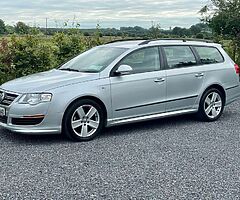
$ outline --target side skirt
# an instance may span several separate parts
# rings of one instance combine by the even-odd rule
[[[155,114],[144,116],[135,117],[131,118],[127,118],[109,119],[107,124],[107,128],[108,127],[119,125],[132,123],[146,121],[154,119],[169,117],[174,116],[186,114],[195,113],[199,110],[195,109],[185,109],[187,110],[182,110],[169,112],[163,113]]]

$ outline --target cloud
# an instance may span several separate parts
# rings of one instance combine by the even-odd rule
[[[45,18],[48,18],[49,26],[62,26],[63,22],[68,21],[70,22],[74,20],[80,22],[82,27],[94,27],[99,21],[102,27],[111,27],[130,26],[137,25],[146,27],[150,26],[152,21],[156,23],[160,23],[162,27],[167,28],[171,26],[181,26],[186,27],[198,22],[199,22],[198,16],[198,12],[205,3],[203,0],[134,0],[136,1],[128,0],[90,0],[86,1],[82,0],[38,0],[34,1],[30,0],[9,0],[0,2],[0,18],[10,24],[14,24],[18,21],[23,21],[30,25],[44,26],[45,22]]]

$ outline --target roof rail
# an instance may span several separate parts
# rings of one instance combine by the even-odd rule
[[[191,41],[202,42],[211,43],[214,41],[210,40],[199,39],[189,38],[162,38],[156,39],[140,38],[132,38],[128,39],[124,39],[114,40],[106,43],[104,44],[109,44],[117,42],[121,42],[134,41],[140,41],[145,40],[139,44],[137,45],[145,45],[150,43],[151,42],[158,41],[162,40],[171,41],[175,40],[184,42]]]
[[[167,40],[165,41],[170,40],[168,41],[173,40],[177,40],[185,42],[189,41],[204,42],[208,43],[212,43],[214,41],[201,39],[187,38],[161,38],[157,39],[147,40],[139,44],[140,45],[145,45],[150,43],[151,42],[162,40]]]
[[[146,38],[132,38],[130,39],[124,39],[114,40],[106,43],[104,44],[109,44],[117,42],[122,42],[132,41],[136,41],[140,40],[138,41],[145,40],[149,40]]]

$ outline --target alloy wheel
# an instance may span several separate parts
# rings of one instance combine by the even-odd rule
[[[204,102],[204,110],[206,114],[210,119],[214,119],[218,117],[222,110],[223,104],[221,96],[216,92],[211,92],[206,98]]]
[[[97,130],[100,124],[100,116],[98,111],[94,106],[90,105],[83,105],[78,108],[75,111],[72,116],[71,123],[72,128],[76,135],[80,136],[81,137],[89,137],[93,135]]]

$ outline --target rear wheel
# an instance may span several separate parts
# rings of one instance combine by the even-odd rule
[[[92,139],[98,134],[102,131],[104,123],[104,117],[102,109],[95,101],[89,100],[80,100],[76,102],[66,111],[63,121],[63,133],[69,138],[73,140],[80,141],[88,141]]]
[[[215,121],[220,118],[223,112],[224,108],[225,102],[222,92],[221,92],[217,89],[213,88],[204,93],[199,106],[198,117],[202,120],[212,122],[210,121]]]

